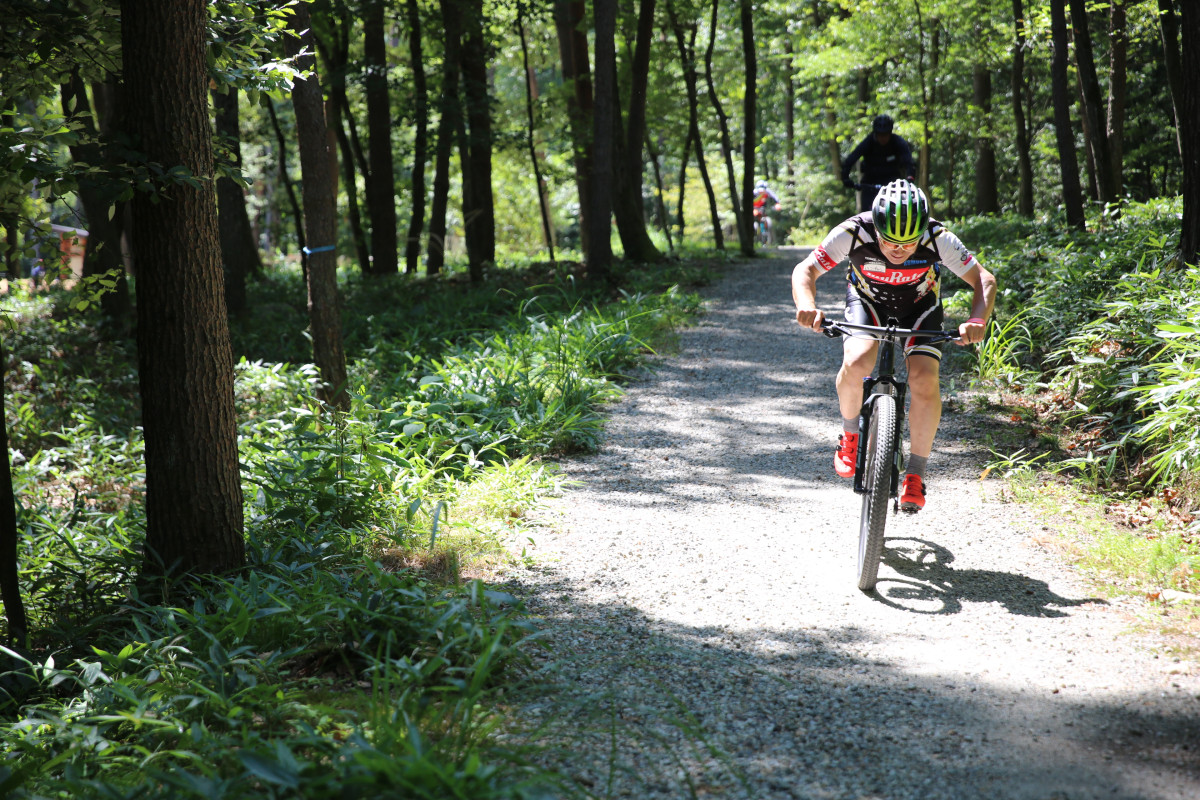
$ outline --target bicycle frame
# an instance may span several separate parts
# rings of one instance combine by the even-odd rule
[[[895,375],[895,348],[904,338],[922,337],[934,342],[956,340],[958,335],[943,330],[933,331],[898,328],[896,319],[889,319],[887,326],[873,326],[826,319],[822,323],[822,331],[830,338],[842,335],[876,339],[881,344],[874,373],[863,380],[863,402],[860,410],[859,427],[859,446],[856,456],[856,465],[853,487],[856,493],[863,494],[867,491],[862,482],[865,471],[867,453],[866,434],[870,427],[870,418],[876,398],[884,393],[896,399],[898,432],[903,430],[907,383]],[[902,436],[896,436],[897,447],[894,454],[889,496],[895,497],[898,491],[899,474],[903,466]]]

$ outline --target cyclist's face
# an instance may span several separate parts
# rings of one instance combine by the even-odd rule
[[[879,239],[879,247],[885,257],[893,264],[901,264],[906,260],[915,252],[918,243],[916,241],[906,244],[900,244],[892,243],[882,238]]]

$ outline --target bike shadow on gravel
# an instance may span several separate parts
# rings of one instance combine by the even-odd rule
[[[955,614],[961,611],[965,602],[1002,604],[1013,615],[1051,618],[1068,616],[1064,609],[1090,604],[1108,604],[1101,598],[1066,598],[1052,591],[1047,582],[1015,573],[976,569],[957,569],[950,565],[956,558],[945,546],[914,537],[890,537],[885,540],[883,563],[901,577],[881,575],[872,596],[878,601],[898,609],[921,614]]]

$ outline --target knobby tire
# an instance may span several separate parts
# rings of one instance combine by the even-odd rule
[[[863,485],[866,490],[863,496],[858,554],[858,588],[866,593],[874,589],[882,556],[894,455],[897,444],[897,411],[895,398],[880,394],[874,402],[867,439],[867,453]]]

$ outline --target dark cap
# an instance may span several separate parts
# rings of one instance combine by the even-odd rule
[[[873,133],[891,133],[893,129],[893,121],[891,117],[885,114],[882,114],[875,117],[873,123]]]

